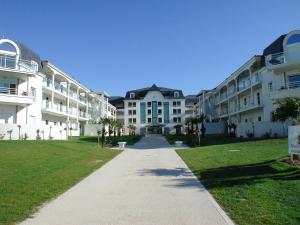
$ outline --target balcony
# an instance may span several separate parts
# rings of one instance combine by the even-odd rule
[[[263,107],[262,103],[258,104],[259,103],[253,103],[245,105],[241,105],[240,104],[239,109],[236,113],[239,113],[252,110],[259,108],[262,108]]]
[[[8,55],[1,53],[0,58],[0,69],[3,69],[9,71],[15,71],[23,73],[37,73],[38,71],[38,63],[34,61],[30,61],[19,59],[18,60],[10,55]]]
[[[299,97],[300,95],[300,81],[295,81],[293,82],[289,82],[286,86],[281,88],[282,89],[274,90],[271,92],[271,98],[274,99],[278,99],[286,97]]]
[[[68,89],[64,86],[56,82],[54,82],[54,86],[56,91],[64,95],[67,95],[68,91]]]
[[[251,80],[249,79],[245,80],[241,81],[243,82],[238,83],[238,92],[241,92],[251,87]]]
[[[32,93],[27,90],[23,90],[15,88],[10,88],[0,87],[0,103],[17,105],[21,105],[23,106],[33,104],[35,97],[35,93]]]
[[[56,103],[52,104],[50,101],[44,100],[43,103],[42,107],[42,111],[43,111],[49,114],[57,116],[62,116],[66,117],[68,113],[67,111],[67,107],[65,105]]]
[[[43,82],[43,87],[45,87],[51,90],[54,90],[57,93],[61,94],[65,96],[68,96],[73,99],[80,102],[80,103],[85,104],[87,103],[87,101],[86,97],[82,96],[83,95],[78,95],[77,92],[70,90],[68,95],[68,88],[61,84],[57,82],[54,82],[54,89],[53,89],[52,80],[45,78]]]
[[[79,111],[79,118],[83,120],[88,120],[90,116],[89,114],[83,111]]]
[[[281,52],[279,53],[268,55],[266,58],[266,67],[269,69],[279,73],[289,70],[298,69],[300,68],[300,55],[298,51],[291,51],[289,52],[284,52],[286,53]]]

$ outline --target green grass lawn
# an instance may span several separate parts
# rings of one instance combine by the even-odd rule
[[[23,220],[35,211],[41,204],[52,199],[65,191],[77,183],[92,172],[117,155],[121,151],[104,149],[98,148],[96,143],[83,141],[77,138],[74,138],[70,141],[0,141],[0,224],[11,224]]]
[[[184,161],[230,216],[237,224],[260,224],[265,225],[272,224],[300,224],[300,169],[293,167],[279,160],[287,155],[287,139],[271,139],[269,140],[255,140],[246,142],[221,144],[221,140],[216,140],[217,145],[213,145],[213,141],[209,146],[177,151]]]

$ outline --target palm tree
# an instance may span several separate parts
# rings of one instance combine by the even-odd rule
[[[135,133],[136,127],[133,125],[131,124],[128,126],[129,130],[129,135],[133,135],[131,136],[135,135]]]
[[[181,134],[181,129],[182,125],[180,124],[178,124],[174,126],[176,133],[177,136]]]
[[[121,135],[121,131],[123,127],[123,123],[119,121],[116,121],[116,128],[118,136],[120,136]]]
[[[110,121],[110,119],[108,118],[101,118],[99,122],[102,126],[102,133],[101,131],[102,138],[104,141],[105,143],[106,141],[106,132],[107,134],[106,130],[106,126],[109,125]]]
[[[110,121],[111,131],[114,135],[114,138],[116,136],[117,124],[118,122],[115,120],[113,119]]]
[[[188,134],[192,134],[193,132],[193,117],[188,117],[187,119],[186,117],[185,124],[187,127],[187,132]]]

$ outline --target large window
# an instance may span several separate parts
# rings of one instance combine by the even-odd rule
[[[295,34],[291,36],[290,36],[288,40],[287,41],[287,45],[298,43],[300,43],[300,34]]]
[[[292,75],[294,76],[289,76],[288,78],[289,84],[289,88],[295,88],[300,87],[300,75]]]

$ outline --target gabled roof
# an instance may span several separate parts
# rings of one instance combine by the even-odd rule
[[[176,90],[179,94],[179,98],[184,98],[184,96],[182,90],[166,88],[164,87],[159,87],[155,84],[154,84],[150,87],[149,87],[133,90],[127,91],[126,94],[125,99],[139,99],[144,98],[149,91],[157,91],[161,92],[161,93],[164,97],[173,98],[174,98],[174,92],[176,92]],[[134,98],[130,98],[130,93],[134,93],[135,95],[135,97]]]

